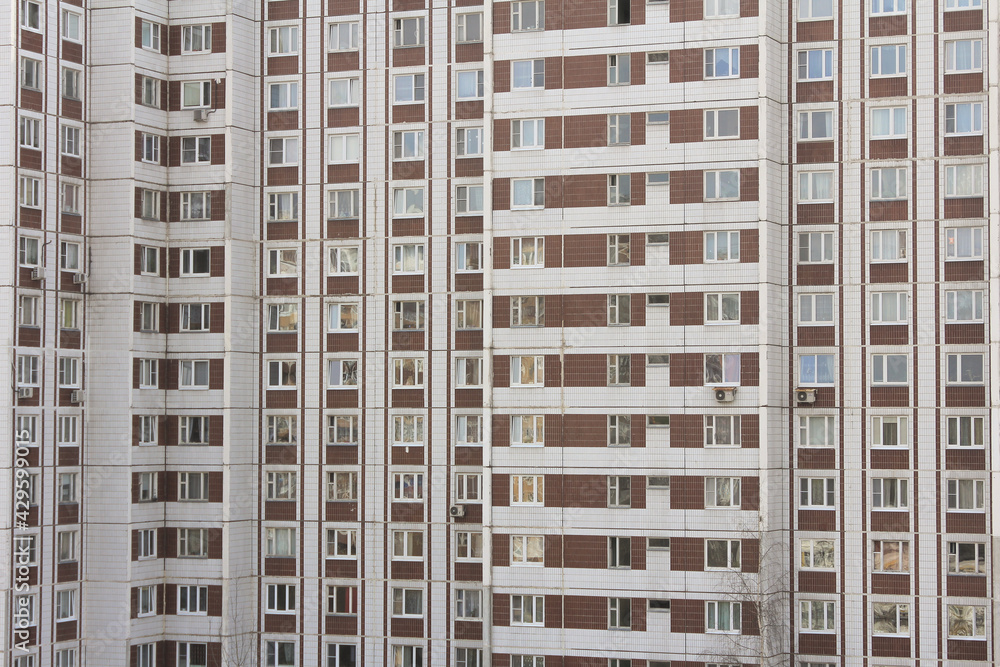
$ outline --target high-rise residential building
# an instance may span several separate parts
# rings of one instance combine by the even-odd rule
[[[748,667],[971,667],[995,664],[998,632],[993,461],[1000,331],[993,309],[1000,288],[997,191],[1000,6],[995,0],[294,0],[10,0],[0,21],[0,239],[0,366],[10,388],[0,393],[0,590],[1,664],[17,667]]]

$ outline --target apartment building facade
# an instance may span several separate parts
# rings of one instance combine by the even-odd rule
[[[0,286],[9,391],[0,395],[10,445],[3,455],[4,656],[15,667],[129,666],[659,667],[988,665],[996,659],[992,445],[995,253],[996,120],[998,7],[982,0],[712,0],[316,1],[18,0],[0,15],[0,46],[8,63],[0,93],[3,234],[9,251]]]

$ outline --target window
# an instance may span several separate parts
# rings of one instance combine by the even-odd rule
[[[141,193],[141,218],[149,220],[160,220],[160,193],[157,191],[144,189]]]
[[[511,297],[511,327],[534,326],[544,326],[544,296],[529,296],[527,297]]]
[[[285,55],[297,53],[298,49],[298,26],[280,26],[271,28],[269,32],[270,50],[269,48],[270,55]]]
[[[983,107],[982,103],[976,102],[945,104],[945,135],[961,135],[965,134],[974,135],[982,134]]]
[[[207,529],[183,528],[178,528],[178,557],[197,557],[202,558],[208,556]]]
[[[541,565],[544,563],[544,537],[540,535],[511,535],[511,562],[512,566]]]
[[[909,604],[873,602],[872,606],[873,616],[872,632],[877,635],[909,635]]]
[[[741,360],[739,354],[705,354],[705,385],[739,385],[741,372]]]
[[[705,477],[705,508],[740,508],[740,496],[741,478],[716,477]]]
[[[275,166],[296,165],[298,161],[299,145],[297,138],[273,138],[269,140],[269,166]]]
[[[76,589],[69,589],[67,590],[57,590],[55,594],[56,600],[56,612],[55,616],[57,621],[76,619]]]
[[[420,244],[402,244],[393,247],[394,260],[393,273],[424,273],[424,245]]]
[[[330,23],[328,30],[328,49],[331,51],[353,51],[359,49],[359,24],[356,22],[342,22],[340,23]]]
[[[894,14],[906,12],[906,0],[872,0],[872,8],[871,15]]]
[[[946,421],[947,443],[948,447],[983,447],[985,443],[985,418],[973,416],[949,416]]]
[[[706,622],[706,632],[731,633],[739,633],[741,629],[741,603],[725,601],[707,601],[706,606],[707,617]]]
[[[19,142],[20,146],[28,148],[37,149],[41,148],[41,124],[39,119],[22,116],[19,119]]]
[[[38,386],[39,357],[31,355],[17,355],[17,387],[34,387]]]
[[[37,312],[39,297],[33,296],[25,296],[21,295],[18,301],[18,324],[21,326],[38,326]]]
[[[461,387],[477,387],[482,386],[483,376],[483,359],[479,357],[474,358],[456,358],[456,386]]]
[[[326,586],[326,613],[331,614],[349,614],[353,615],[358,613],[358,586]]]
[[[800,507],[836,508],[835,484],[834,478],[801,478],[799,482]]]
[[[37,60],[21,57],[21,87],[29,89],[40,90],[42,86],[42,63]]]
[[[143,20],[141,23],[141,48],[152,50],[159,52],[161,50],[160,41],[160,25]]]
[[[37,32],[42,32],[41,19],[42,21],[41,5],[33,0],[21,0],[20,5],[20,27]]]
[[[297,249],[272,249],[268,251],[268,277],[297,276],[298,253]]]
[[[422,501],[424,496],[424,475],[421,473],[409,473],[393,473],[393,501]]]
[[[544,656],[516,655],[511,655],[511,667],[545,667],[545,660]]]
[[[512,10],[511,29],[513,32],[524,31],[535,31],[544,29],[544,25],[545,5],[544,0],[516,0],[510,4]]]
[[[479,415],[458,415],[456,418],[456,444],[461,445],[474,446],[478,446],[482,444],[483,429],[482,430],[483,418]]]
[[[945,233],[946,260],[977,260],[983,258],[983,227],[965,227],[963,228],[946,228]]]
[[[981,385],[984,381],[984,356],[980,354],[947,354],[947,384],[966,384]]]
[[[329,248],[329,271],[330,275],[344,275],[357,274],[359,270],[359,247],[333,247]],[[422,264],[422,252],[423,246],[419,246],[421,253],[420,260]]]
[[[425,20],[423,17],[411,17],[409,18],[394,19],[393,23],[394,37],[394,45],[396,48],[424,46]]]
[[[393,370],[393,387],[422,387],[424,384],[424,363],[422,358],[398,358],[392,360]]]
[[[190,303],[180,304],[179,310],[180,316],[180,330],[183,332],[206,332],[210,330],[210,304]]]
[[[982,40],[957,40],[945,42],[945,73],[977,72],[982,70]]]
[[[608,116],[608,146],[621,145],[629,145],[631,142],[631,114],[612,114]]]
[[[906,123],[906,107],[882,107],[872,109],[871,116],[871,139],[905,138],[907,130]]]
[[[359,134],[346,134],[344,135],[330,135],[329,142],[328,159],[330,163],[355,163],[359,161],[360,149]]]
[[[483,128],[479,127],[457,128],[456,141],[456,154],[460,157],[482,156],[483,136]]]
[[[833,294],[799,294],[799,325],[819,325],[832,324],[834,320],[834,307]]]
[[[296,472],[268,472],[266,476],[266,499],[269,501],[278,501],[295,500],[296,492]]]
[[[607,251],[607,260],[608,266],[630,266],[631,244],[630,234],[610,234],[607,238],[608,242]]]
[[[544,445],[544,415],[512,415],[511,432],[511,441],[512,445]]]
[[[797,55],[797,81],[830,80],[833,76],[833,66],[832,49],[815,49],[799,51]]]
[[[352,501],[357,500],[357,476],[355,472],[337,471],[327,473],[327,501]]]
[[[138,557],[140,559],[156,558],[156,529],[145,529],[137,531],[139,540]]]
[[[511,380],[510,385],[513,387],[521,387],[544,386],[544,356],[511,356]]]
[[[872,447],[908,447],[909,441],[908,416],[872,416]]]
[[[16,418],[16,443],[26,446],[33,446],[37,445],[37,416],[33,415],[18,415]]]
[[[184,585],[177,586],[178,606],[178,614],[197,614],[204,615],[208,613],[208,586]]]
[[[333,190],[329,192],[329,219],[353,219],[359,216],[359,190]]]
[[[271,304],[267,305],[267,319],[269,332],[293,332],[297,330],[297,326],[298,304],[292,303],[285,303],[281,304]]]
[[[908,380],[908,354],[874,354],[872,358],[872,384],[906,384]]]
[[[59,303],[59,325],[61,329],[68,329],[72,330],[79,329],[79,313],[83,302],[75,299],[61,299]]]
[[[58,446],[74,446],[79,444],[78,435],[78,417],[74,415],[61,415],[57,417],[56,427],[57,426],[56,438]]]
[[[827,110],[801,112],[798,114],[799,140],[828,140],[833,138],[833,111]]]
[[[396,104],[409,104],[423,102],[425,98],[425,75],[421,74],[410,74],[406,75],[399,75],[394,77],[394,100]]]
[[[608,625],[609,629],[620,629],[627,630],[631,629],[631,598],[609,598],[609,608]],[[619,661],[629,663],[628,661]]]
[[[982,0],[947,0],[945,6],[946,10],[959,10],[981,8],[982,6]]]
[[[152,502],[158,500],[157,485],[157,474],[153,472],[144,472],[139,474],[138,491],[139,502]]]
[[[179,363],[179,373],[180,377],[179,386],[180,389],[209,389],[209,373],[210,363],[206,360],[181,360]]]
[[[482,649],[468,648],[456,648],[456,667],[482,667],[484,663],[482,655]]]
[[[799,385],[833,385],[836,372],[834,354],[809,354],[799,356]]]
[[[424,663],[423,658],[424,651],[423,647],[417,646],[392,645],[392,665],[400,667],[423,667]]]
[[[737,415],[705,415],[705,446],[710,447],[719,446],[724,447],[741,446],[741,417]]]
[[[948,572],[952,574],[968,574],[977,575],[986,573],[986,543],[970,543],[948,542]]]
[[[511,500],[511,505],[540,505],[544,504],[544,476],[540,475],[511,475],[511,482],[512,487]]]
[[[329,320],[328,325],[330,332],[341,331],[357,331],[359,314],[358,309],[358,304],[354,303],[339,303],[335,304],[330,304],[328,308]]]
[[[705,293],[705,314],[706,323],[724,324],[729,323],[734,323],[738,324],[740,321],[740,293]]]
[[[704,139],[715,139],[738,138],[740,133],[740,124],[739,109],[720,109],[716,110],[706,110],[704,116]],[[718,0],[721,2],[727,1],[725,0]],[[707,0],[709,3],[713,0]]]
[[[457,91],[457,100],[475,100],[482,99],[484,94],[484,74],[483,70],[470,70],[468,71],[461,71],[456,73]]]
[[[627,508],[631,507],[631,477],[627,476],[608,476],[608,508]]]
[[[871,318],[873,324],[891,324],[906,323],[908,319],[908,295],[904,292],[873,292],[871,296],[872,311]]]
[[[704,79],[739,77],[740,73],[739,62],[739,47],[728,47],[726,48],[705,49],[704,54]]]
[[[329,359],[327,363],[327,376],[328,388],[336,388],[341,387],[352,388],[358,386],[358,361],[355,359]]]
[[[456,43],[462,43],[479,42],[483,41],[483,13],[468,13],[456,15]]]
[[[484,210],[484,192],[482,184],[474,186],[456,186],[456,214],[482,214]],[[470,244],[461,244],[459,248],[467,246],[477,246],[481,248],[481,244]]]
[[[422,531],[393,531],[393,559],[416,559],[418,560],[423,558],[423,545],[424,537]]]
[[[608,176],[608,205],[629,205],[631,202],[631,176],[628,174],[614,174]]]
[[[798,16],[799,20],[814,20],[831,19],[833,16],[833,0],[800,0]]]
[[[423,617],[423,589],[392,588],[392,615],[397,617],[401,616],[408,617]]]
[[[209,444],[209,417],[205,416],[183,416],[179,418],[180,434],[180,444],[185,445],[204,445]]]
[[[292,642],[265,641],[266,667],[294,667],[296,663],[296,644]]]
[[[873,540],[873,570],[879,572],[910,572],[909,560],[910,543],[906,541],[894,540]]]
[[[61,357],[58,362],[58,383],[60,387],[71,388],[78,388],[80,385],[80,359],[72,357]]]
[[[871,47],[871,75],[875,77],[906,76],[906,45],[883,45]]]
[[[834,544],[833,540],[804,539],[800,541],[800,567],[807,569],[833,569],[835,565]]]
[[[358,421],[356,416],[350,415],[331,415],[327,417],[328,427],[328,444],[335,445],[353,445],[358,443]]]
[[[832,232],[807,232],[809,233],[798,233],[798,258],[800,263],[819,263],[832,262],[833,258],[833,236]]]
[[[609,326],[628,326],[631,322],[631,295],[625,294],[613,294],[608,296],[608,322]]]
[[[904,167],[896,168],[872,169],[870,173],[871,185],[870,200],[902,200],[908,198],[908,190],[907,179],[908,169]]]
[[[181,137],[181,164],[209,164],[211,161],[211,137]],[[272,141],[272,151],[273,149],[273,140]]]
[[[608,56],[608,86],[630,85],[630,54],[617,54]],[[628,0],[611,0],[611,2],[628,2]]]
[[[296,609],[296,586],[288,584],[267,584],[267,612],[272,613],[294,613]]]
[[[626,353],[621,355],[608,355],[608,386],[631,386],[631,356]]]
[[[212,46],[212,29],[211,25],[198,25],[194,26],[182,26],[182,54],[205,53],[211,52]],[[280,29],[272,29],[272,52],[274,52],[274,33]]]
[[[906,510],[908,506],[908,480],[904,479],[884,478],[874,478],[872,482],[872,505],[873,509],[892,510]]]
[[[136,646],[136,655],[137,667],[156,667],[157,663],[156,656],[156,643],[148,643],[146,644],[141,644]]]
[[[203,108],[211,106],[211,81],[192,81],[181,83],[181,109],[196,108]]]
[[[289,110],[298,108],[298,82],[281,82],[269,84],[269,111]]]
[[[393,329],[398,331],[407,330],[420,330],[424,329],[425,321],[425,304],[421,301],[396,301],[393,306]]]
[[[61,211],[68,214],[80,215],[82,206],[81,202],[82,190],[80,185],[64,182],[60,184],[60,203]]]
[[[512,61],[512,74],[511,87],[513,90],[524,89],[539,89],[544,88],[545,82],[545,63],[544,59],[538,59],[534,60],[518,60]]]
[[[328,105],[331,107],[355,107],[360,105],[360,82],[358,78],[344,78],[342,79],[330,79],[328,86]]]
[[[543,149],[545,144],[544,135],[544,131],[545,123],[544,119],[520,119],[522,120],[511,120],[511,145],[512,149]]]
[[[967,638],[973,637],[982,638],[987,637],[985,628],[986,622],[986,607],[969,605],[948,605],[947,613],[948,619],[948,637]]]
[[[55,667],[76,667],[76,663],[77,649],[63,649],[55,651]],[[193,665],[190,667],[201,667]]]
[[[152,388],[154,389],[158,387],[158,359],[139,359],[139,389]],[[24,386],[21,380],[22,376],[21,371],[21,361],[22,357],[18,357],[18,366],[18,386]],[[37,366],[37,357],[35,362]],[[35,375],[37,375],[37,367]]]
[[[833,200],[833,171],[822,171],[820,172],[799,172],[799,202],[825,202]]]
[[[458,589],[455,591],[456,599],[456,618],[465,620],[472,619],[477,620],[482,618],[482,590]]]
[[[268,362],[268,389],[295,389],[297,381],[297,363],[293,361],[273,360]]]
[[[37,208],[41,208],[41,180],[37,178],[26,176],[19,176],[19,204],[24,207]]]
[[[424,215],[424,188],[398,188],[393,191],[394,204],[393,215],[397,217],[419,217]]]
[[[740,172],[736,170],[724,170],[720,171],[704,171],[704,201],[737,200],[740,196]]]
[[[138,599],[138,609],[137,613],[139,617],[155,615],[156,611],[156,586],[142,586],[137,589]]]
[[[63,97],[67,99],[80,100],[82,95],[82,81],[82,73],[78,70],[63,67],[62,70],[62,85],[61,89]]]
[[[972,165],[951,165],[945,167],[945,196],[950,198],[973,197],[983,197],[983,166],[978,164]]]
[[[608,568],[621,568],[626,569],[631,567],[631,537],[608,537]]]
[[[836,606],[835,602],[831,602],[816,600],[801,600],[800,605],[800,629],[804,632],[832,632],[835,628],[835,618]]]
[[[61,128],[61,153],[65,155],[77,157],[81,156],[82,138],[82,129],[64,124]]]
[[[209,219],[211,212],[211,192],[183,192],[181,195],[181,209],[180,216],[181,220],[205,220]],[[208,253],[207,249],[203,251],[194,251]]]
[[[80,270],[80,245],[76,243],[64,242],[60,242],[60,267],[62,270],[75,272]]]
[[[985,495],[985,484],[983,480],[963,479],[950,479],[947,481],[948,505],[948,511],[980,511],[984,509]]]
[[[357,530],[348,530],[340,529],[338,530],[327,530],[327,556],[332,558],[341,559],[356,559],[357,555]]]
[[[709,539],[705,541],[706,547],[706,569],[740,569],[741,565],[741,540],[715,540]]]
[[[179,489],[178,500],[183,501],[205,501],[209,500],[209,473],[180,472],[178,476]]]
[[[544,625],[544,596],[524,595],[511,595],[511,625]]]
[[[265,532],[266,536],[265,543],[265,555],[268,557],[294,557],[296,552],[297,545],[295,528],[267,528]]]
[[[740,0],[705,0],[704,7],[704,18],[727,18],[740,16]]]

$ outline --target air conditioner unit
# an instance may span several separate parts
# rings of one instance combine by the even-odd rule
[[[74,404],[79,404],[85,401],[85,393],[81,390],[73,390],[70,395],[70,402]]]
[[[797,388],[795,391],[796,403],[814,404],[816,400],[816,388]]]
[[[459,518],[464,517],[466,513],[466,509],[464,505],[451,505],[449,512],[451,517],[455,518]]]
[[[733,402],[735,398],[736,388],[734,387],[720,387],[714,389],[714,394],[716,402]]]
[[[21,387],[17,389],[18,398],[32,398],[34,394],[34,389],[31,387]]]
[[[194,121],[200,122],[204,122],[208,120],[209,110],[207,109],[195,109],[193,112],[193,117]]]
[[[83,273],[75,273],[73,277],[73,284],[85,284],[87,281],[87,274]]]
[[[41,280],[43,277],[43,271],[40,267],[36,267],[31,270],[31,280]]]

